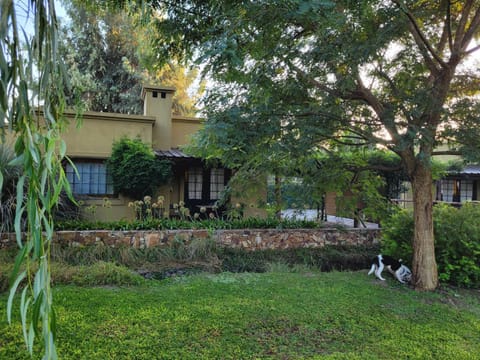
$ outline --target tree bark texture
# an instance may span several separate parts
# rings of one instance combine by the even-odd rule
[[[435,257],[433,221],[433,197],[432,188],[433,184],[431,170],[429,167],[418,163],[412,175],[412,185],[414,204],[414,220],[413,259],[412,265],[413,277],[413,285],[416,290],[434,290],[438,285],[438,276],[437,265]]]

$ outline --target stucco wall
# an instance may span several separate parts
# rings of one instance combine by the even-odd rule
[[[69,157],[96,158],[100,159],[109,157],[111,153],[113,143],[124,137],[132,139],[139,138],[144,142],[148,144],[152,142],[152,128],[155,118],[151,117],[100,113],[89,112],[84,114],[80,129],[77,125],[75,120],[71,120],[67,130],[61,135],[67,144],[67,153]]]
[[[203,120],[196,118],[174,116],[172,120],[171,148],[178,148],[187,144],[190,143],[191,136],[200,130],[203,126]]]
[[[133,208],[128,206],[129,202],[134,200],[120,195],[117,197],[93,198],[94,197],[80,199],[80,209],[81,217],[90,221],[108,221],[112,219],[135,220],[135,213]]]
[[[361,245],[370,246],[378,244],[380,237],[380,229],[351,229],[345,230],[333,229],[311,229],[279,230],[272,229],[238,230],[217,230],[212,233],[206,230],[176,230],[154,231],[60,231],[55,234],[54,242],[64,245],[78,246],[83,245],[92,245],[98,243],[103,243],[109,246],[120,246],[124,245],[139,248],[170,245],[176,237],[180,237],[187,241],[197,238],[205,238],[211,235],[218,245],[249,250],[276,249],[301,248],[319,248],[329,245]],[[0,238],[0,248],[10,246],[16,246],[14,234],[3,234]]]

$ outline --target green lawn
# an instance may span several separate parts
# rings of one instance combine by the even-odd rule
[[[121,288],[115,287],[84,288],[73,286],[57,286],[54,293],[58,316],[58,347],[60,359],[480,359],[480,300],[478,291],[443,291],[435,293],[418,293],[389,279],[384,283],[366,276],[366,272],[340,273],[304,272],[297,273],[284,272],[201,275],[152,282],[145,286]],[[19,319],[9,327],[5,321],[6,293],[0,296],[0,359],[30,359],[25,352]]]

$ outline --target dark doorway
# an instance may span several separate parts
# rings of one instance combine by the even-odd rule
[[[190,209],[191,214],[199,213],[203,217],[212,212],[219,214],[223,209],[217,208],[218,202],[221,198],[231,175],[229,170],[227,169],[217,167],[213,168],[205,168],[196,164],[195,166],[189,166],[185,174],[185,206]]]

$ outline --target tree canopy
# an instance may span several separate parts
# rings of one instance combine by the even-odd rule
[[[357,146],[372,144],[391,150],[399,156],[412,185],[414,195],[415,225],[413,268],[415,288],[434,289],[438,283],[433,245],[431,159],[439,143],[448,142],[458,150],[466,149],[472,158],[478,157],[479,101],[475,94],[478,88],[478,66],[470,66],[467,61],[480,47],[475,41],[479,37],[480,21],[480,4],[479,0],[426,2],[413,0],[319,1],[288,0],[278,1],[249,1],[231,2],[178,0],[174,2],[162,1],[152,3],[156,12],[165,15],[155,18],[159,36],[156,44],[160,56],[192,56],[205,65],[205,71],[216,83],[205,100],[207,123],[197,142],[207,156],[219,157],[229,166],[275,167],[276,160],[316,151],[326,139]]]
[[[85,1],[64,0],[68,19],[62,29],[60,38],[61,42],[60,50],[70,75],[70,86],[66,91],[68,106],[78,106],[84,110],[139,114],[143,114],[143,102],[140,95],[143,84],[158,83],[176,88],[173,100],[173,112],[182,115],[192,115],[196,114],[195,98],[189,95],[189,90],[197,76],[197,70],[189,69],[170,58],[168,62],[162,63],[155,62],[151,50],[147,45],[154,32],[140,21],[138,11],[132,10],[129,15],[126,9],[104,9],[97,7],[86,6]]]

